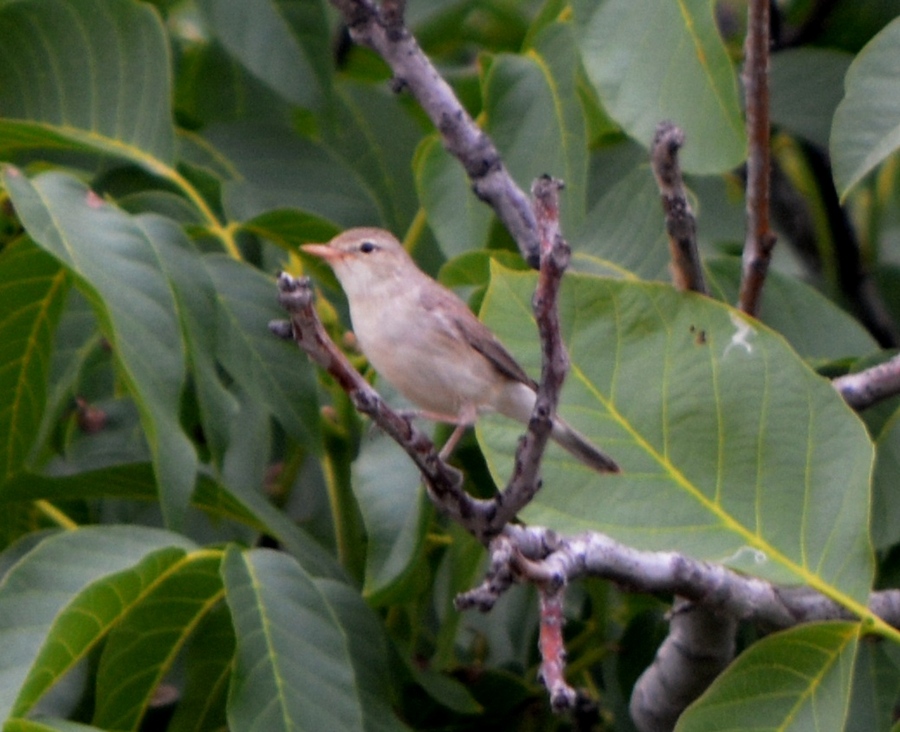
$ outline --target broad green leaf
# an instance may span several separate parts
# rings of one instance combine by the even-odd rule
[[[812,287],[799,280],[770,269],[763,292],[759,319],[783,335],[800,356],[813,361],[836,360],[852,356],[857,357],[875,352],[878,348],[876,341],[859,322]],[[717,258],[706,261],[707,278],[714,293],[726,302],[736,302],[741,276],[741,261],[737,258]]]
[[[250,266],[221,255],[210,255],[204,258],[204,264],[214,283],[217,297],[216,354],[218,360],[246,393],[266,406],[289,434],[315,450],[320,448],[319,420],[316,380],[311,363],[293,344],[281,341],[272,335],[267,326],[270,320],[285,317],[285,312],[277,306],[273,281]]]
[[[724,172],[738,165],[746,155],[746,143],[739,101],[736,74],[716,27],[712,3],[707,0],[683,0],[661,3],[654,0],[605,0],[601,2],[574,2],[578,42],[585,68],[607,112],[632,137],[646,147],[650,147],[658,122],[671,119],[684,130],[688,142],[679,158],[685,172],[699,174]]]
[[[272,211],[296,209],[328,221],[342,228],[379,224],[383,219],[377,203],[361,177],[328,148],[284,129],[258,124],[238,123],[215,126],[204,131],[204,135],[211,145],[233,165],[238,179],[225,183],[224,202],[228,216],[239,221],[244,221]]]
[[[126,158],[156,173],[173,162],[174,139],[170,97],[170,63],[167,38],[160,17],[146,4],[120,0],[28,0],[0,5],[0,36],[5,40],[0,49],[0,105],[5,119],[0,120],[0,157],[31,148],[65,148],[83,150]]]
[[[364,594],[370,604],[377,606],[389,600],[392,590],[407,577],[419,558],[431,510],[418,471],[403,451],[381,433],[362,442],[359,456],[353,463],[353,490],[366,530],[367,538]]]
[[[219,569],[222,557],[221,551],[203,550],[185,555],[156,577],[152,585],[109,634],[102,652],[96,678],[97,688],[93,723],[103,729],[137,729],[159,683],[170,670],[181,647],[197,625],[224,595]]]
[[[900,503],[897,499],[896,482],[900,469],[900,412],[895,412],[877,436],[877,449],[872,491],[872,505],[871,528],[872,540],[876,549],[883,550],[900,543]]]
[[[561,205],[561,218],[564,228],[572,229],[584,219],[587,171],[585,122],[575,89],[578,61],[572,29],[569,24],[554,24],[540,33],[533,47],[521,55],[499,55],[491,63],[484,82],[486,128],[497,146],[510,173],[524,190],[529,190],[534,179],[545,173],[564,180],[567,189]]]
[[[590,210],[582,225],[573,231],[569,238],[573,253],[572,264],[573,270],[597,274],[598,268],[605,267],[608,273],[617,271],[626,276],[632,274],[647,279],[669,279],[669,252],[664,219],[657,186],[650,171],[645,168],[636,168],[610,189]]]
[[[774,124],[823,148],[827,148],[831,130],[831,122],[843,93],[843,80],[852,58],[849,54],[827,49],[803,47],[778,52],[771,56],[770,89],[770,115]]]
[[[552,452],[544,464],[544,488],[524,514],[527,521],[569,532],[595,529],[641,549],[680,551],[699,558],[719,561],[774,581],[809,584],[860,613],[871,586],[873,560],[867,532],[872,451],[864,426],[827,381],[813,372],[776,333],[727,306],[692,293],[679,293],[665,285],[569,275],[563,283],[560,311],[572,366],[559,410],[567,420],[621,462],[622,476],[599,476]],[[535,277],[494,269],[481,315],[533,374],[538,372],[539,349],[531,327],[530,303]],[[519,426],[498,420],[482,420],[478,429],[495,479],[502,484],[509,472]]]
[[[865,637],[860,640],[855,662],[849,711],[844,732],[887,732],[891,730],[896,702],[900,696],[900,678],[897,665],[886,651],[886,644],[875,639]]]
[[[47,398],[48,378],[56,328],[68,288],[68,280],[58,263],[25,237],[0,250],[0,272],[4,273],[0,285],[0,343],[4,343],[0,355],[0,482],[4,482],[23,468],[37,436]]]
[[[231,610],[237,639],[237,655],[229,694],[228,719],[231,728],[245,730],[362,730],[395,728],[383,711],[372,708],[371,670],[360,673],[353,655],[367,642],[367,627],[345,625],[348,609],[335,607],[334,588],[327,582],[320,586],[288,556],[268,550],[240,551],[232,547],[227,550],[222,569],[228,604]],[[352,611],[358,615],[362,608]]]
[[[292,104],[311,109],[321,107],[327,94],[330,78],[329,28],[323,5],[319,2],[294,3],[277,0],[262,0],[253,4],[240,0],[198,0],[197,5],[211,33],[229,53],[257,78]]]
[[[185,666],[186,679],[184,691],[171,721],[167,727],[167,732],[198,732],[202,730],[223,730],[227,728],[225,709],[235,647],[235,637],[230,614],[226,605],[220,604],[204,617],[190,641],[186,651]]]
[[[471,188],[471,183],[460,163],[445,150],[438,136],[434,135],[424,139],[417,150],[414,162],[417,192],[427,216],[429,225],[443,253],[448,259],[484,245],[487,240],[493,216],[491,209],[476,197]]]
[[[337,87],[337,119],[323,131],[330,149],[337,152],[348,165],[359,174],[376,197],[384,214],[384,226],[402,235],[411,223],[419,208],[412,171],[412,161],[421,136],[421,129],[401,102],[403,98],[391,92],[386,86],[345,81]]]
[[[847,716],[859,629],[858,624],[843,622],[804,625],[766,637],[743,653],[681,717],[675,729],[679,732],[757,730],[842,732]]]
[[[270,240],[288,251],[295,251],[301,244],[328,241],[340,231],[339,227],[323,219],[295,210],[287,209],[285,210],[273,210],[259,215],[243,223],[242,228]]]
[[[876,35],[857,56],[849,67],[845,80],[845,93],[835,113],[829,146],[835,182],[842,199],[868,173],[896,152],[900,146],[900,82],[896,70],[900,64],[900,18],[897,18]]]
[[[193,546],[187,539],[168,532],[136,526],[103,526],[82,528],[50,536],[21,558],[0,582],[0,638],[4,651],[0,656],[0,718],[26,713],[51,686],[104,636],[132,603],[136,602],[154,579]]]
[[[30,182],[15,168],[6,168],[3,179],[19,215],[37,243],[56,257],[75,277],[80,288],[92,302],[139,409],[156,471],[163,513],[174,526],[180,522],[194,484],[197,461],[193,446],[179,424],[180,399],[186,373],[185,354],[173,286],[166,276],[166,254],[183,233],[171,223],[151,216],[132,217],[108,204],[77,180],[59,173],[47,173]]]

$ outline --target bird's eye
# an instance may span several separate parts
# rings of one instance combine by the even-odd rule
[[[361,243],[359,248],[362,253],[370,253],[377,248],[375,244],[369,241],[365,241]]]

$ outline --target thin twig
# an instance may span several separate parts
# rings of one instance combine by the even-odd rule
[[[570,249],[559,231],[559,191],[563,186],[562,182],[549,176],[543,176],[535,181],[532,188],[534,211],[540,238],[541,263],[539,276],[532,303],[542,345],[542,372],[537,391],[537,397],[528,429],[518,445],[513,475],[498,499],[499,504],[494,526],[499,530],[533,499],[540,486],[539,470],[550,434],[562,387],[570,363],[561,336],[557,304],[561,280],[570,259]]]
[[[472,183],[473,190],[478,197],[490,205],[516,241],[523,256],[533,268],[539,267],[539,245],[534,215],[527,196],[511,177],[490,137],[477,125],[459,101],[451,88],[440,75],[403,23],[402,14],[403,3],[396,0],[378,5],[370,0],[331,0],[332,4],[341,12],[355,41],[372,48],[382,56],[395,74],[394,87],[408,89],[415,97],[441,135],[445,146],[462,164]]]
[[[769,204],[770,148],[768,75],[769,69],[769,0],[750,0],[748,15],[748,27],[743,78],[745,91],[748,140],[747,183],[746,199],[747,225],[739,300],[740,309],[753,316],[758,315],[762,292],[776,238],[770,227]]]
[[[705,282],[696,239],[696,221],[687,196],[678,160],[678,150],[684,145],[684,132],[671,121],[663,121],[658,126],[654,138],[651,155],[652,167],[660,192],[669,240],[673,281],[676,287],[683,291],[693,291],[708,295],[709,291]]]

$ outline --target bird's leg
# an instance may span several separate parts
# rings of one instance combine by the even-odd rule
[[[465,431],[474,425],[477,415],[477,410],[473,407],[466,404],[457,415],[453,415],[423,410],[404,410],[398,413],[409,420],[418,418],[436,422],[455,425],[455,428],[439,453],[439,457],[445,461],[449,458]]]

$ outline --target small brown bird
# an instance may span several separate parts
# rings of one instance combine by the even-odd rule
[[[536,385],[494,335],[455,294],[422,272],[392,233],[376,228],[355,228],[342,233],[326,244],[305,244],[302,249],[325,260],[333,269],[347,296],[355,335],[364,354],[379,374],[422,410],[422,417],[459,426],[448,443],[450,449],[466,427],[472,425],[479,413],[495,411],[527,425],[536,400]],[[619,465],[557,416],[553,422],[551,437],[584,464],[600,472],[619,472]]]

